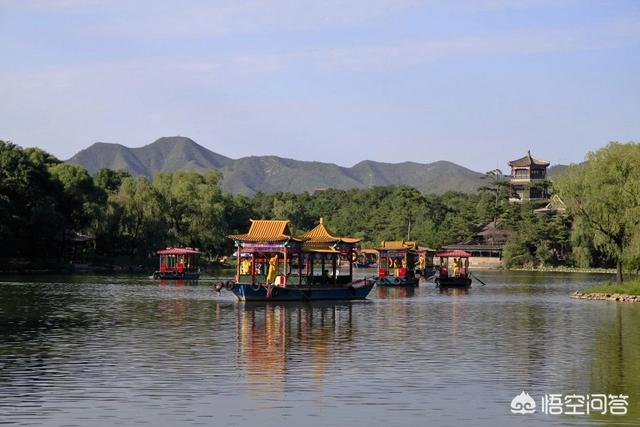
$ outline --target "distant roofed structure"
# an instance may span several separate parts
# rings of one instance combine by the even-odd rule
[[[511,168],[511,174],[510,179],[512,195],[509,200],[513,202],[544,200],[549,199],[548,189],[547,172],[550,162],[533,156],[529,150],[526,156],[507,163]]]
[[[566,212],[566,206],[562,199],[555,193],[550,199],[549,203],[545,207],[534,210],[535,213],[544,214],[551,216],[554,216]]]
[[[473,258],[496,258],[498,262],[502,257],[503,249],[505,244],[514,231],[510,228],[492,221],[481,228],[471,239],[455,244],[443,246],[442,249],[446,251],[462,250],[471,253],[473,263]]]

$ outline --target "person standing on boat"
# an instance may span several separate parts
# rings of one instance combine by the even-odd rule
[[[460,271],[462,264],[459,258],[454,258],[453,269],[454,277],[458,277],[460,275]]]
[[[269,259],[269,267],[267,277],[267,283],[274,283],[276,277],[278,273],[278,254],[274,254],[274,256]]]
[[[241,274],[246,275],[246,274],[250,274],[250,270],[251,262],[248,258],[244,258],[241,263]]]
[[[425,275],[426,263],[426,258],[424,255],[420,255],[418,261],[418,267],[420,275],[423,276]]]
[[[400,269],[400,263],[399,263],[397,258],[393,260],[394,275],[395,277],[399,277],[400,273],[399,267]]]

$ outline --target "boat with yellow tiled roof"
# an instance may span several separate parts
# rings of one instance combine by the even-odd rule
[[[415,264],[418,252],[420,249],[416,241],[382,241],[380,246],[376,249],[378,253],[378,277],[376,281],[376,285],[381,286],[418,286],[419,281],[415,274]]]
[[[366,298],[374,284],[373,279],[353,280],[353,258],[360,239],[336,236],[328,230],[322,218],[315,228],[300,236],[294,236],[289,230],[289,220],[252,220],[248,233],[227,236],[235,241],[237,262],[235,281],[227,282],[226,286],[240,301],[266,301],[349,300]],[[342,274],[338,268],[340,264],[348,264],[348,270]]]

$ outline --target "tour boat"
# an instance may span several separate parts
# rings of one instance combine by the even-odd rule
[[[198,280],[201,274],[198,264],[200,253],[197,249],[188,248],[168,248],[158,251],[160,265],[159,270],[154,272],[153,277],[157,279],[170,280]]]
[[[225,283],[216,283],[216,289],[220,290],[223,286],[230,291],[241,301],[302,301],[325,300],[361,300],[366,298],[374,285],[374,280],[365,278],[358,280],[353,279],[354,253],[360,240],[347,237],[337,237],[328,230],[322,218],[315,228],[299,237],[292,235],[289,229],[289,220],[251,220],[250,230],[245,234],[228,236],[235,241],[237,265],[235,278]],[[341,272],[341,265],[347,269]]]
[[[468,287],[472,284],[471,274],[469,270],[469,258],[471,254],[465,251],[459,250],[453,250],[436,253],[435,257],[440,259],[439,267],[436,267],[436,271],[435,282],[437,286],[444,287]],[[453,263],[448,261],[453,258]]]
[[[378,255],[378,277],[376,281],[377,286],[413,287],[418,285],[419,281],[414,272],[416,257],[416,253],[418,249],[417,243],[413,241],[383,241],[380,247],[376,248]]]

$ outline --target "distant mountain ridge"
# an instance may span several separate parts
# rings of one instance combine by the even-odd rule
[[[148,145],[137,148],[129,148],[119,144],[98,142],[79,152],[66,162],[82,165],[92,174],[103,168],[127,170],[131,175],[152,177],[154,173],[187,170],[202,172],[213,168],[223,173],[222,189],[230,193],[250,195],[257,193],[290,192],[296,193],[313,191],[322,188],[346,189],[390,185],[406,185],[414,187],[424,193],[440,194],[450,190],[472,192],[482,185],[481,174],[447,161],[440,161],[424,164],[413,162],[393,164],[365,160],[349,168],[329,163],[296,160],[272,156],[254,156],[232,159],[214,152],[185,137],[163,137]]]

